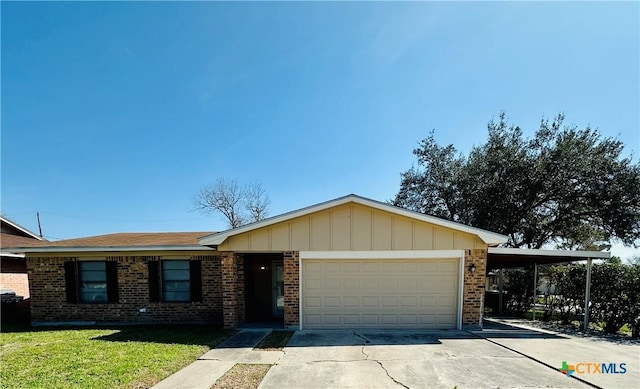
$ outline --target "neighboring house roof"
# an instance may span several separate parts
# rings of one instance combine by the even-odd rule
[[[155,233],[118,233],[80,238],[64,240],[53,242],[39,243],[41,244],[13,248],[13,250],[20,252],[80,252],[103,251],[137,251],[160,250],[212,250],[198,244],[198,238],[211,233],[212,232],[165,232]]]
[[[475,235],[485,243],[489,245],[497,245],[508,241],[508,237],[500,234],[435,217],[412,211],[352,194],[346,196],[276,216],[264,220],[239,227],[205,236],[199,239],[199,244],[207,246],[216,246],[221,244],[229,237],[307,215],[341,205],[349,203],[354,203],[418,220],[459,231]]]
[[[43,238],[31,231],[23,227],[4,216],[0,216],[1,232],[13,235],[17,235],[34,239],[40,240],[44,240]]]
[[[0,216],[0,255],[3,257],[8,257],[23,258],[25,254],[18,253],[12,250],[6,248],[21,246],[29,246],[33,244],[40,244],[46,242],[46,240],[4,216]]]

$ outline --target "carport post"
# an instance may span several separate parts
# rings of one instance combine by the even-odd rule
[[[499,271],[499,314],[502,315],[503,313],[503,283],[504,281],[503,277],[504,269],[501,268]]]
[[[585,300],[584,319],[583,328],[585,331],[588,329],[589,319],[589,313],[590,295],[591,279],[591,275],[592,259],[588,257],[587,262],[586,284],[585,291]]]
[[[536,310],[537,290],[537,263],[534,263],[534,274],[533,303],[533,313],[532,320],[535,321]]]

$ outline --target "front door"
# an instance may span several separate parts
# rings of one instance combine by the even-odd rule
[[[272,311],[274,316],[278,317],[282,317],[284,312],[284,267],[282,261],[274,261],[272,268],[272,288],[273,292],[272,305]]]

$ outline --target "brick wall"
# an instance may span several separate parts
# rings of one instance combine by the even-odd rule
[[[288,251],[284,253],[284,297],[285,301],[284,314],[284,324],[285,328],[289,327],[298,328],[299,326],[299,251]]]
[[[485,285],[486,262],[487,256],[487,250],[483,249],[465,250],[464,282],[463,303],[463,314],[462,323],[464,328],[482,328],[482,315],[484,307],[483,301]],[[473,274],[468,270],[471,264],[475,265],[476,269]]]
[[[64,262],[78,259],[74,257],[45,257],[27,258],[27,265],[31,290],[31,314],[33,322],[95,321],[102,322],[122,321],[133,322],[222,322],[221,266],[219,256],[192,256],[191,260],[202,260],[202,302],[177,303],[149,302],[148,266],[147,262],[151,260],[161,260],[161,256],[107,256],[106,261],[117,261],[119,302],[105,304],[67,303]],[[142,308],[147,312],[139,312]]]
[[[29,288],[26,263],[25,259],[20,258],[2,257],[0,265],[0,288],[9,288],[15,291],[17,295],[22,296],[27,300],[29,297]]]
[[[240,321],[239,312],[239,297],[237,292],[240,282],[237,263],[237,258],[234,252],[220,252],[221,264],[221,275],[223,306],[223,324],[225,328],[236,328]]]

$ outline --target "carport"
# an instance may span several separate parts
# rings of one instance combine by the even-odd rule
[[[586,261],[585,303],[583,329],[588,329],[591,280],[591,269],[593,259],[609,259],[611,256],[611,252],[587,251],[551,250],[507,248],[488,247],[487,264],[487,273],[492,270],[499,270],[499,303],[500,313],[502,313],[503,283],[503,277],[504,269],[534,266],[534,280],[533,285],[535,297],[537,294],[537,270],[538,265],[549,264],[560,264],[581,261]],[[534,321],[535,319],[535,308],[534,310]]]

